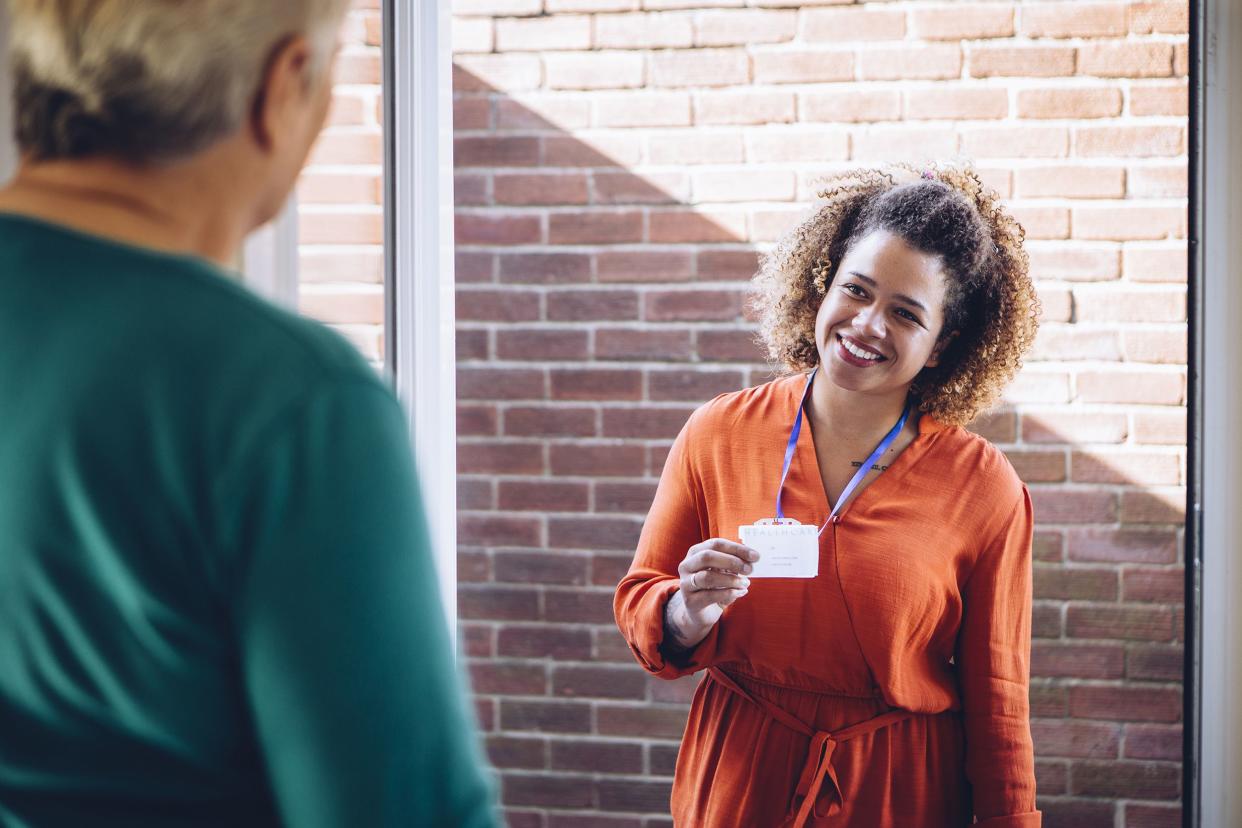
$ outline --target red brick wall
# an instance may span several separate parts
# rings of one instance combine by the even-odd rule
[[[511,826],[632,828],[667,824],[667,792],[692,683],[647,680],[611,622],[611,591],[627,565],[668,445],[692,409],[709,397],[768,378],[741,307],[756,255],[805,211],[818,174],[868,162],[958,156],[970,157],[1023,222],[1046,313],[1038,346],[1002,408],[977,427],[1004,449],[1033,492],[1037,516],[1032,703],[1041,806],[1048,826],[1180,825],[1182,522],[1185,471],[1187,3],[891,2],[800,4],[795,0],[538,0],[456,0],[454,25],[457,192],[461,619],[479,710]],[[371,12],[361,13],[350,79],[307,182],[322,183],[319,225],[303,224],[307,241],[348,245],[308,247],[313,313],[376,331],[375,263],[361,268],[371,285],[350,286],[351,252],[376,253],[375,202],[362,182],[378,170],[350,166],[378,156],[366,36]],[[351,182],[334,201],[331,173]]]
[[[379,0],[355,0],[343,30],[335,80],[334,94],[326,128],[311,154],[297,189],[300,246],[299,269],[300,283],[299,304],[302,311],[333,325],[375,363],[383,359],[383,323],[382,104]]]

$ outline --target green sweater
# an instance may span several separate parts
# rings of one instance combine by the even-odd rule
[[[0,214],[0,826],[290,825],[295,826],[493,826],[492,798],[464,691],[452,657],[402,411],[390,391],[348,344],[327,329],[258,300],[206,261],[145,251],[21,217]]]

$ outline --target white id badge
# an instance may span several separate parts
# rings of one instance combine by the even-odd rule
[[[819,551],[818,530],[815,525],[803,525],[788,519],[776,524],[769,519],[752,525],[739,526],[739,538],[741,543],[754,549],[760,554],[760,559],[754,563],[749,578],[813,578],[818,576]]]

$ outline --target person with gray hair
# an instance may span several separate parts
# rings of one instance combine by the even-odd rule
[[[493,797],[443,615],[404,417],[392,392],[351,346],[328,329],[256,299],[227,274],[247,233],[274,217],[285,201],[327,115],[338,32],[348,0],[207,0],[135,3],[128,0],[8,0],[20,169],[0,195],[0,596],[0,826],[290,825],[295,826],[493,826]]]

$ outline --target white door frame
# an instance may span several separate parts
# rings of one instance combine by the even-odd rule
[[[385,102],[385,231],[386,361],[408,413],[436,561],[441,595],[452,633],[456,635],[456,395],[451,13],[448,0],[384,0]]]
[[[1197,788],[1184,792],[1201,828],[1242,825],[1242,588],[1242,368],[1242,184],[1242,101],[1238,96],[1242,78],[1242,9],[1232,0],[1204,0],[1190,6],[1203,15],[1197,22],[1201,49],[1191,51],[1204,82],[1194,111],[1199,111],[1199,159],[1191,178],[1202,185],[1202,195],[1194,206],[1201,245],[1192,246],[1192,273],[1200,272],[1194,287],[1202,288],[1195,310],[1199,323],[1192,360],[1193,411],[1197,411],[1190,454],[1199,472],[1191,482],[1187,536],[1199,539],[1186,550],[1191,585],[1200,594],[1200,615],[1188,617],[1188,626],[1193,632],[1187,654],[1191,680],[1199,679],[1197,717],[1185,723],[1192,748],[1198,743]]]

